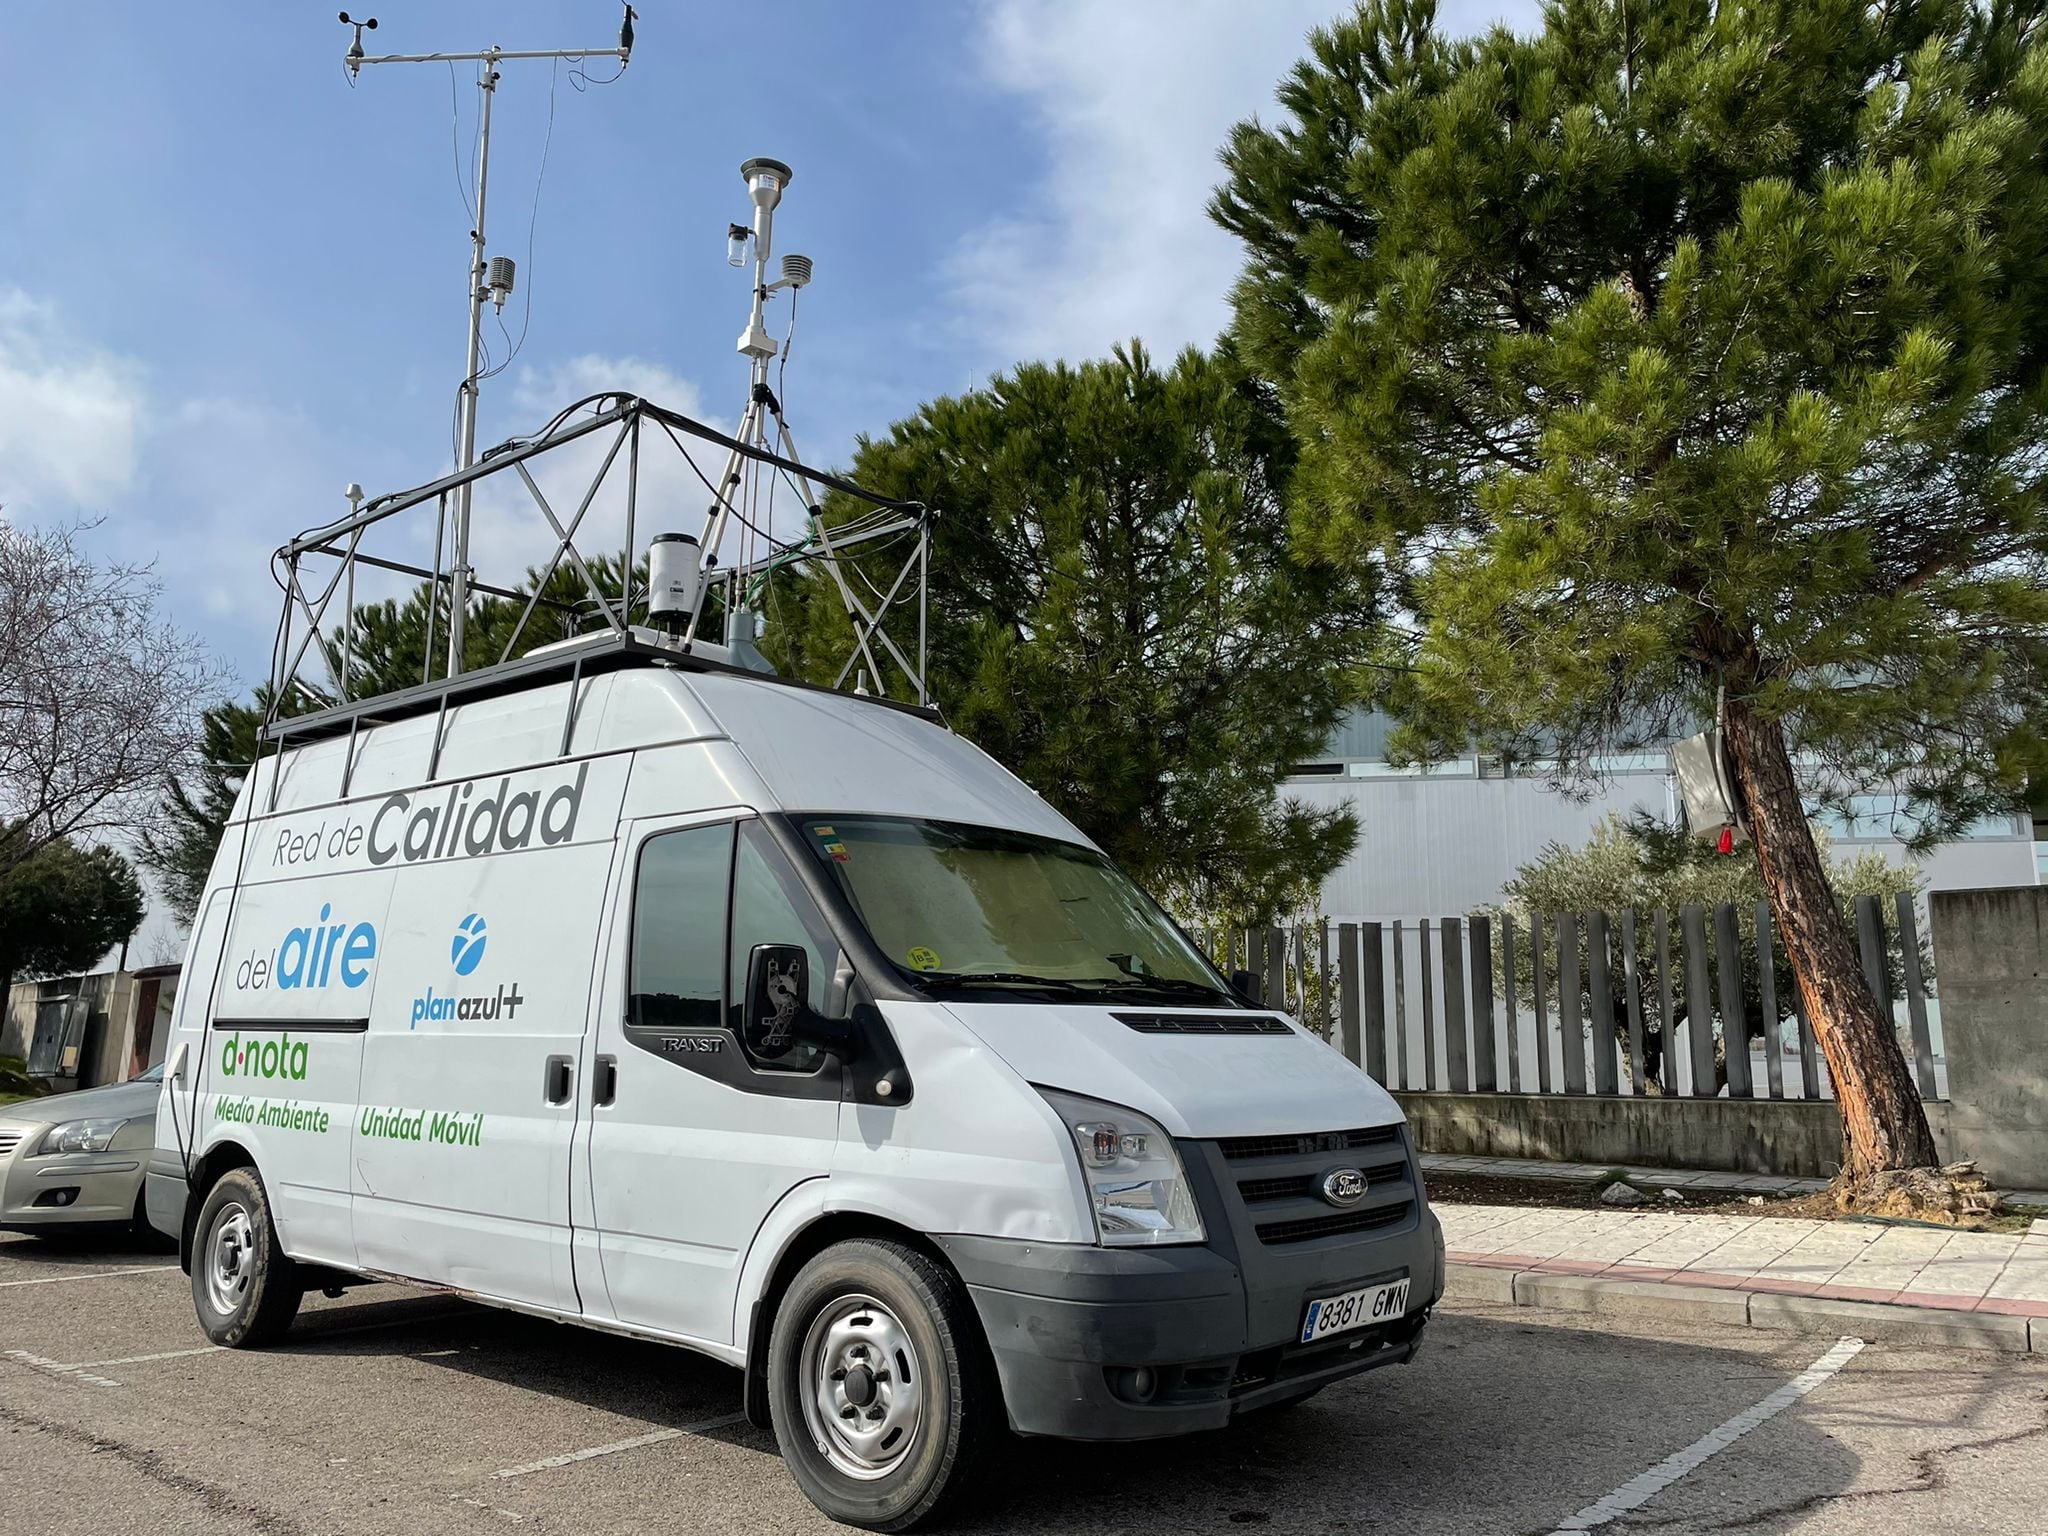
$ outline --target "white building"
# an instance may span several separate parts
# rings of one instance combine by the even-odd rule
[[[1301,766],[1282,786],[1282,794],[1318,807],[1346,806],[1360,818],[1361,835],[1350,859],[1324,883],[1323,912],[1336,921],[1460,915],[1498,901],[1505,883],[1552,844],[1582,845],[1602,818],[1645,810],[1665,821],[1676,819],[1675,789],[1666,752],[1659,750],[1603,758],[1603,778],[1588,799],[1576,799],[1558,790],[1535,768],[1504,767],[1498,759],[1461,758],[1427,770],[1391,767],[1384,751],[1391,724],[1383,714],[1360,710],[1334,732],[1324,757]],[[2033,822],[2025,813],[1984,820],[1960,838],[1915,859],[1893,832],[1892,800],[1875,796],[1858,799],[1853,823],[1826,814],[1817,818],[1841,855],[1874,849],[1896,862],[1918,862],[1932,890],[2030,886],[2038,882]]]

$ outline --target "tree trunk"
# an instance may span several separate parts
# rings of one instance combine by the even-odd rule
[[[1868,987],[1813,838],[1780,722],[1762,717],[1731,689],[1725,705],[1724,727],[1763,882],[1815,1038],[1833,1078],[1844,1134],[1843,1177],[1852,1186],[1883,1170],[1933,1166],[1938,1158],[1925,1113],[1891,1020],[1883,1014]]]

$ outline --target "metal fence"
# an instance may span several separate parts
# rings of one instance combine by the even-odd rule
[[[1765,902],[1748,913],[1731,904],[1651,911],[1492,914],[1224,931],[1205,936],[1219,966],[1254,972],[1265,1003],[1291,1012],[1389,1088],[1465,1092],[1814,1098],[1832,1096],[1831,1086]],[[1913,899],[1901,892],[1888,914],[1874,895],[1856,902],[1857,936],[1866,980],[1899,1029],[1923,1099],[1942,1098],[1944,1073],[1936,1052],[1930,959]]]

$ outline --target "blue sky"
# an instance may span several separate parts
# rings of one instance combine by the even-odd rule
[[[615,385],[727,422],[740,406],[744,283],[723,262],[724,225],[747,212],[738,162],[768,153],[796,168],[778,223],[779,247],[814,257],[785,401],[808,458],[843,464],[855,438],[1027,356],[1097,357],[1133,334],[1162,354],[1216,334],[1237,254],[1201,211],[1228,123],[1271,108],[1273,85],[1339,0],[919,0],[702,4],[642,0],[634,63],[618,83],[581,92],[546,63],[507,63],[495,113],[490,247],[520,260],[522,292],[504,314],[515,338],[531,293],[531,323],[517,360],[484,392],[482,442],[534,427],[570,398]],[[262,675],[276,609],[265,556],[293,532],[339,514],[348,480],[377,493],[431,478],[449,463],[449,407],[461,371],[469,220],[461,196],[477,94],[470,66],[441,65],[368,69],[352,90],[339,63],[348,38],[329,6],[243,3],[203,9],[11,0],[0,23],[0,501],[11,519],[101,518],[100,544],[157,564],[169,607],[252,683]],[[565,47],[614,41],[620,11],[603,0],[471,5],[384,3],[371,52]],[[1460,27],[1533,17],[1531,0],[1459,0],[1444,11]],[[509,527],[487,537],[516,562],[536,529]],[[553,87],[553,131],[536,217],[534,190]]]

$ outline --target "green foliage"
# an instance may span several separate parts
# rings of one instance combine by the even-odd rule
[[[1279,777],[1320,749],[1344,704],[1343,675],[1357,660],[1370,602],[1350,576],[1293,559],[1281,491],[1292,466],[1292,447],[1273,401],[1228,357],[1188,352],[1161,369],[1135,344],[1102,363],[1025,365],[964,396],[937,400],[858,449],[852,477],[879,493],[937,508],[929,617],[932,696],[954,726],[1028,781],[1138,879],[1194,922],[1257,922],[1300,907],[1355,841],[1355,819],[1280,799]],[[786,672],[829,684],[838,674],[853,638],[837,593],[823,574],[779,577],[767,590],[767,651]],[[891,582],[905,552],[900,546],[846,560],[841,569],[870,602]],[[891,632],[914,657],[916,614],[904,613]],[[828,527],[866,510],[838,497],[825,506]]]
[[[49,976],[85,970],[95,964],[105,952],[128,939],[140,925],[145,911],[144,894],[129,862],[118,853],[105,847],[83,848],[67,839],[49,843],[0,878],[0,997],[11,978]]]
[[[1875,785],[1903,792],[1922,847],[1985,814],[2009,811],[2048,767],[2048,606],[2043,363],[2048,344],[2048,62],[2039,0],[1767,0],[1751,4],[1555,0],[1532,36],[1444,37],[1431,0],[1374,0],[1322,31],[1279,93],[1291,123],[1234,129],[1214,214],[1247,244],[1234,336],[1250,364],[1278,383],[1302,444],[1296,528],[1322,557],[1383,578],[1418,625],[1384,696],[1406,723],[1396,749],[1426,757],[1488,744],[1584,772],[1592,757],[1709,716],[1723,684],[1825,768],[1832,793]]]
[[[346,648],[349,696],[359,698],[415,687],[446,670],[449,627],[449,604],[445,585],[430,605],[430,585],[422,583],[405,599],[358,605]],[[516,599],[486,595],[470,601],[464,628],[464,666],[467,671],[523,656],[538,648],[593,631],[604,623],[580,574],[565,562],[546,575],[537,569],[528,571]],[[607,597],[616,604],[620,591],[620,558],[601,554],[585,560]],[[344,658],[344,637],[338,625],[323,638],[337,673]],[[644,562],[636,572],[635,592],[645,595]],[[434,652],[431,669],[426,665],[430,633]],[[527,615],[528,600],[538,589],[539,600]]]
[[[143,830],[137,859],[154,877],[159,894],[183,925],[191,925],[237,793],[257,753],[257,733],[264,713],[258,705],[226,701],[205,711],[201,719],[202,735],[199,766],[189,779],[168,781],[158,822]]]
[[[41,1096],[49,1091],[47,1083],[28,1075],[25,1061],[22,1057],[0,1056],[0,1103],[25,1098]]]
[[[1557,914],[1578,913],[1577,944],[1582,1017],[1592,1017],[1589,934],[1584,915],[1598,910],[1609,915],[1614,1032],[1627,1041],[1626,945],[1620,914],[1634,913],[1634,971],[1651,1075],[1665,1043],[1653,1036],[1661,1008],[1656,913],[1666,913],[1666,955],[1672,971],[1674,1025],[1688,1018],[1680,914],[1688,904],[1707,908],[1708,966],[1715,1017],[1719,1017],[1719,958],[1712,911],[1725,903],[1735,907],[1743,982],[1743,1028],[1749,1038],[1784,1039],[1783,1025],[1794,1017],[1795,983],[1782,953],[1773,948],[1775,1017],[1765,1018],[1757,963],[1757,908],[1767,895],[1752,849],[1721,855],[1688,834],[1638,813],[1629,823],[1613,815],[1602,820],[1582,847],[1554,843],[1507,882],[1503,901],[1493,908],[1496,989],[1505,992],[1500,917],[1512,915],[1524,952],[1517,964],[1516,988],[1521,1006],[1534,1007],[1533,972],[1525,952],[1537,915],[1545,921],[1547,983],[1553,997],[1558,984]],[[1904,996],[1905,976],[1901,936],[1894,918],[1896,896],[1917,893],[1923,883],[1917,867],[1891,864],[1874,851],[1836,859],[1818,829],[1815,833],[1829,881],[1845,921],[1852,924],[1856,899],[1877,896],[1886,920],[1890,995]],[[1923,988],[1933,980],[1932,953],[1923,932],[1917,945]]]

